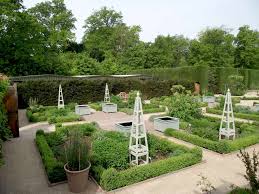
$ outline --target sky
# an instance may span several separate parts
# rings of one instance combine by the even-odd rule
[[[219,27],[223,26],[231,29],[233,34],[237,33],[239,27],[243,25],[250,25],[252,29],[256,29],[259,30],[259,0],[65,0],[65,3],[68,9],[72,10],[73,13],[77,20],[75,24],[76,28],[74,31],[76,36],[76,41],[80,42],[84,33],[84,28],[83,28],[85,19],[93,13],[93,11],[97,10],[104,6],[114,9],[123,13],[124,22],[128,25],[140,25],[142,30],[140,34],[140,40],[153,42],[157,35],[183,35],[189,38],[193,38],[197,37],[198,33],[208,27]],[[40,2],[44,2],[44,0],[23,0],[24,4],[26,8],[29,8]]]

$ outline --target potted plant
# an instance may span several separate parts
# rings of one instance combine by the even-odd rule
[[[65,153],[67,162],[64,166],[68,181],[68,185],[71,192],[77,193],[85,191],[87,187],[88,182],[89,170],[91,166],[91,164],[89,161],[89,148],[85,139],[82,138],[82,136],[79,131],[74,130],[70,132],[69,139],[66,143],[65,146]]]

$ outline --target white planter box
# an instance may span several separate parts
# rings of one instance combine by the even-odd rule
[[[212,103],[214,103],[216,99],[214,96],[203,96],[202,99],[203,102]]]
[[[170,128],[174,129],[179,130],[179,119],[177,118],[166,116],[162,117],[158,117],[154,119],[154,126],[155,130],[159,131],[164,132],[165,129]]]
[[[89,106],[87,105],[76,105],[75,108],[75,112],[76,114],[81,116],[82,115],[87,115],[91,114],[91,110]]]
[[[130,121],[126,122],[120,122],[115,124],[115,126],[116,130],[117,130],[124,133],[130,133],[132,125],[132,122]]]
[[[255,106],[255,111],[259,111],[259,104],[255,104],[255,105],[254,108]]]
[[[117,111],[117,104],[111,103],[103,103],[102,106],[102,111],[106,113],[116,113]]]

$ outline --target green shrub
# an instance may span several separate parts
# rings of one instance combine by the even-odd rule
[[[96,126],[94,124],[90,123],[88,125],[88,123],[86,124],[78,124],[66,126],[60,126],[56,128],[56,133],[60,135],[60,136],[67,137],[69,136],[69,132],[74,130],[76,131],[80,131],[80,133],[84,136],[91,136],[96,130]]]
[[[50,123],[58,123],[75,121],[79,120],[80,116],[75,114],[74,111],[74,107],[72,110],[72,106],[75,106],[70,104],[63,109],[59,109],[56,107],[51,106],[47,107],[40,106],[27,108],[26,114],[29,120],[29,121],[34,122],[48,121]]]
[[[111,94],[118,94],[123,91],[123,92],[127,92],[137,89],[141,91],[143,95],[143,99],[148,99],[154,97],[158,97],[164,95],[170,95],[170,89],[172,85],[177,84],[181,84],[189,89],[193,88],[193,83],[186,81],[160,80],[152,79],[146,80],[142,80],[135,78],[94,78],[96,79],[80,80],[50,80],[26,81],[18,83],[17,87],[19,96],[19,108],[24,108],[28,107],[28,102],[31,97],[37,98],[39,104],[46,106],[57,105],[58,91],[59,84],[63,85],[62,86],[65,103],[75,102],[79,104],[88,104],[88,102],[92,102],[103,101],[105,84],[108,83]]]
[[[166,99],[165,100],[164,104],[168,107],[170,114],[170,116],[179,118],[184,120],[187,121],[193,118],[198,118],[201,116],[201,112],[199,108],[199,104],[195,99],[194,97],[189,94],[179,94],[177,93],[173,95],[173,96]]]
[[[166,135],[175,137],[176,138],[186,141],[198,146],[211,150],[221,153],[226,153],[230,152],[230,149],[226,141],[222,141],[218,142],[207,139],[202,138],[197,135],[195,135],[188,133],[180,131],[170,129],[166,129],[165,132]]]
[[[108,132],[100,134],[99,134],[92,144],[92,159],[94,164],[96,165],[100,165],[105,168],[107,169],[108,168],[113,167],[117,169],[126,169],[128,166],[128,138],[117,132]]]
[[[247,89],[245,84],[244,81],[244,76],[236,75],[230,75],[228,78],[228,87],[230,90],[233,96],[234,95],[239,96],[244,95]]]
[[[58,182],[66,180],[66,175],[64,169],[64,164],[61,162],[57,161],[55,157],[44,136],[41,131],[36,134],[36,143],[42,159],[43,164],[46,170],[49,181],[52,183]]]
[[[194,164],[200,162],[202,158],[202,154],[200,149],[194,148],[191,153],[187,153],[177,156],[174,157],[170,157],[166,159],[157,161],[146,165],[140,166],[136,166],[122,171],[118,171],[114,168],[110,168],[104,171],[103,172],[101,176],[101,181],[100,183],[103,188],[109,191],[118,188],[139,182],[147,179],[161,175],[167,173],[178,170],[183,168]]]
[[[192,165],[201,161],[202,157],[201,149],[197,148],[191,149],[181,145],[176,144],[168,140],[152,135],[148,135],[149,156],[151,157],[152,162],[149,164],[141,166],[129,166],[128,149],[129,139],[122,134],[124,133],[114,132],[107,132],[99,131],[94,134],[92,162],[93,166],[91,172],[98,182],[99,181],[102,187],[107,190],[111,190],[138,182],[176,170]]]
[[[93,109],[97,111],[101,111],[102,109],[101,103],[90,103],[89,106]]]
[[[257,114],[252,114],[238,113],[234,112],[234,117],[244,119],[250,120],[259,121],[259,115]],[[222,113],[222,111],[220,110],[209,108],[207,108],[207,111],[208,113],[217,114],[221,115]]]
[[[129,108],[119,108],[119,112],[123,112],[129,115],[132,115],[133,113],[133,109]]]
[[[259,142],[259,135],[255,134],[248,136],[240,138],[238,138],[232,141],[230,140],[213,141],[208,139],[205,139],[196,135],[184,132],[171,129],[166,129],[165,132],[166,135],[175,137],[176,138],[186,141],[198,146],[214,151],[220,153],[227,153],[241,149],[255,144]]]
[[[238,188],[235,188],[230,192],[227,194],[256,194],[254,193],[249,189],[245,188],[241,188],[237,187]]]

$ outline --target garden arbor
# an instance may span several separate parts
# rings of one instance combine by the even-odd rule
[[[148,147],[147,136],[143,117],[143,113],[141,99],[138,91],[135,101],[133,116],[133,120],[130,135],[129,153],[130,155],[130,163],[136,165],[143,164],[147,164],[149,161],[149,152]]]
[[[60,83],[59,88],[58,102],[58,109],[64,108],[64,100],[62,90],[61,84]]]
[[[224,139],[235,139],[235,127],[233,111],[231,95],[230,91],[228,88],[225,98],[224,108],[223,111],[222,116],[219,133],[219,140]]]

